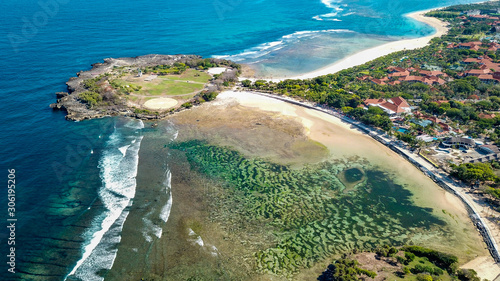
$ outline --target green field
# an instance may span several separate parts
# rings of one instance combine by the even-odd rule
[[[112,81],[123,89],[136,95],[151,96],[173,96],[188,95],[204,88],[204,84],[208,82],[211,77],[209,74],[191,69],[180,75],[174,75],[160,76],[151,81],[139,81],[135,78],[133,82],[129,79],[117,79]],[[133,90],[139,88],[139,90]]]
[[[183,74],[179,75],[172,75],[164,76],[164,78],[171,80],[183,80],[197,82],[203,83],[207,83],[212,77],[208,74],[204,72],[192,69],[187,69]]]

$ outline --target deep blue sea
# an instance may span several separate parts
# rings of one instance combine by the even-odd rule
[[[252,64],[266,75],[276,74],[289,75],[308,72],[332,63],[356,51],[401,38],[425,36],[433,32],[431,28],[401,16],[410,12],[454,4],[476,2],[467,0],[273,0],[148,1],[86,0],[4,0],[0,6],[0,71],[1,153],[0,164],[4,185],[0,197],[0,280],[63,280],[75,267],[91,269],[95,264],[89,262],[92,251],[91,240],[98,241],[111,228],[118,230],[134,195],[138,151],[140,147],[142,122],[112,118],[80,122],[67,122],[61,112],[52,112],[48,105],[55,102],[55,92],[66,90],[65,82],[78,71],[89,69],[92,63],[100,62],[103,58],[156,54],[196,54],[204,56],[221,56]],[[9,217],[7,187],[8,169],[15,169],[15,215]],[[15,218],[15,258],[15,274],[9,273],[10,247],[8,243],[11,232],[6,228],[8,218]],[[96,280],[83,274],[75,279]]]

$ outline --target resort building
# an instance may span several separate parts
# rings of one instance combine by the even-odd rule
[[[446,147],[458,146],[461,147],[468,149],[475,146],[475,144],[474,140],[470,138],[456,137],[451,137],[449,138],[448,138],[442,142],[442,145]]]
[[[500,151],[498,147],[494,145],[481,145],[478,149],[487,154],[496,154],[500,153]]]
[[[410,106],[404,98],[400,97],[395,97],[387,100],[383,99],[368,99],[364,101],[364,103],[367,107],[371,106],[375,106],[379,107],[384,110],[384,111],[390,115],[398,115],[402,113],[409,113],[411,112],[411,108]]]

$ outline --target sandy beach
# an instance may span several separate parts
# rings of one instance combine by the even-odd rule
[[[447,23],[443,22],[436,18],[423,16],[426,13],[435,9],[426,10],[415,12],[404,15],[405,16],[412,19],[426,24],[434,28],[435,32],[431,35],[419,38],[402,40],[391,42],[378,46],[358,52],[332,64],[314,71],[296,76],[284,78],[263,79],[266,80],[277,82],[287,79],[307,79],[334,73],[351,67],[363,64],[379,57],[384,56],[397,51],[416,49],[426,46],[432,38],[439,37],[445,34],[448,30]],[[254,80],[247,77],[240,78]]]
[[[439,37],[445,34],[448,30],[447,23],[443,22],[436,18],[423,16],[428,12],[432,10],[427,10],[406,14],[405,16],[417,21],[422,22],[434,28],[435,32],[431,35],[419,38],[402,40],[388,43],[373,48],[367,49],[345,58],[333,64],[317,70],[294,77],[291,79],[306,79],[333,73],[355,66],[363,64],[379,57],[384,56],[397,51],[416,49],[426,46],[432,38]]]

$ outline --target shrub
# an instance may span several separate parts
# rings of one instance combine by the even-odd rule
[[[187,108],[191,108],[193,106],[191,102],[187,102],[183,104],[180,106]]]
[[[433,280],[432,276],[431,276],[427,274],[418,274],[417,276],[417,280],[420,281],[433,281]]]
[[[452,273],[458,262],[458,258],[455,256],[449,254],[443,253],[430,249],[418,246],[405,246],[403,250],[410,252],[418,256],[423,257],[427,257],[429,260],[431,262],[437,266],[448,270],[448,272]]]
[[[457,271],[457,277],[462,281],[479,281],[481,280],[478,276],[477,278],[477,273],[475,270],[471,269],[461,269]]]
[[[215,99],[219,93],[211,91],[213,92],[204,92],[202,95],[203,99],[207,101],[211,101]]]
[[[252,84],[251,80],[245,79],[247,80],[244,80],[242,81],[242,85],[245,87],[250,87]]]
[[[90,91],[86,91],[79,94],[79,99],[86,103],[91,107],[93,107],[99,104],[102,100],[103,99],[101,95],[95,92]]]
[[[406,265],[412,262],[415,258],[416,257],[415,254],[414,254],[410,252],[406,252],[405,250],[405,256],[406,260],[405,263]]]

